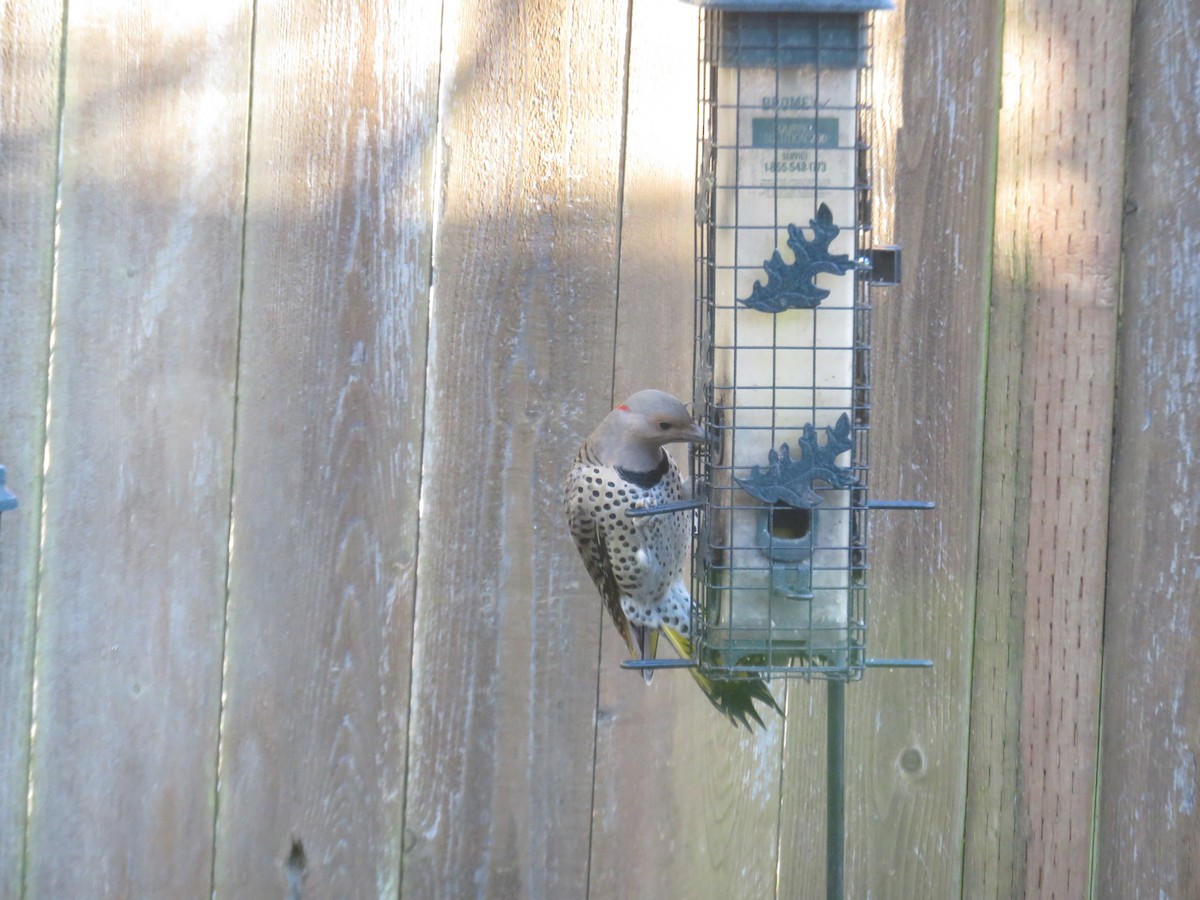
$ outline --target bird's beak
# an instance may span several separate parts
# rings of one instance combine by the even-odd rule
[[[689,443],[703,444],[708,443],[710,439],[708,434],[702,425],[693,422],[687,434],[686,438]]]

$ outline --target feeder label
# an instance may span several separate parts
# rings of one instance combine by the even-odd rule
[[[838,119],[831,117],[773,117],[755,117],[752,121],[751,143],[753,147],[765,149],[788,149],[838,147]]]
[[[816,104],[815,98],[809,95],[791,96],[786,95],[780,96],[771,94],[762,96],[761,104],[763,111],[801,109],[805,110],[815,108]]]

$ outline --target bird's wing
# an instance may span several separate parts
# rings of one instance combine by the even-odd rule
[[[601,594],[609,613],[628,648],[632,658],[642,658],[645,642],[645,629],[631,626],[621,606],[620,600],[621,592],[615,576],[609,552],[602,529],[596,528],[594,532],[595,553],[584,561]]]
[[[584,565],[596,586],[617,629],[628,648],[632,658],[639,658],[644,644],[644,635],[630,625],[620,603],[621,591],[615,576],[612,561],[601,523],[586,508],[571,504],[569,508],[571,532]]]

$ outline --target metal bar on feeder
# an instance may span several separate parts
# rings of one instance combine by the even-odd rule
[[[630,508],[625,511],[625,515],[632,518],[638,518],[676,512],[700,509],[705,505],[703,501],[695,500],[688,501],[684,500],[660,504],[652,507]]]

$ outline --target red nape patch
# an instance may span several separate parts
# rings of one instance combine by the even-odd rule
[[[626,412],[630,411],[628,406],[625,404],[621,404],[616,407],[617,410],[626,411]]]

